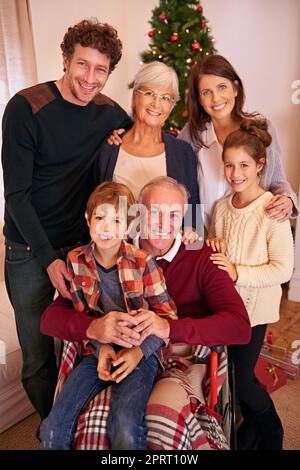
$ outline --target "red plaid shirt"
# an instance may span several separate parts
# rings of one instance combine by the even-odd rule
[[[168,294],[162,272],[152,257],[144,251],[135,247],[127,242],[122,241],[117,262],[117,266],[119,279],[122,290],[127,311],[141,309],[139,308],[149,309],[161,316],[172,319],[177,319],[177,311],[174,303]],[[92,242],[90,244],[76,248],[68,253],[67,260],[68,271],[71,277],[71,293],[74,306],[76,310],[83,311],[92,311],[94,316],[102,316],[103,314],[98,305],[100,294],[100,279],[97,270],[95,260],[93,255],[94,245]]]

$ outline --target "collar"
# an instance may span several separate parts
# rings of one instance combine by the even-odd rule
[[[134,249],[132,245],[128,243],[123,240],[120,247],[118,260],[123,257],[133,262],[135,262],[135,258]],[[87,245],[83,246],[82,245],[80,254],[84,256],[87,263],[93,263],[95,259],[93,254],[95,249],[95,245],[92,241]]]
[[[182,237],[179,231],[176,235],[175,240],[172,246],[169,251],[162,256],[157,256],[155,259],[157,260],[164,259],[169,262],[170,262],[174,259],[178,252],[180,248],[182,241]],[[140,238],[138,234],[135,239],[133,241],[134,246],[139,247],[140,247]]]
[[[206,139],[206,143],[209,147],[210,146],[215,142],[219,143],[218,142],[217,138],[212,121],[208,123],[207,124],[206,129],[206,133],[205,137]]]

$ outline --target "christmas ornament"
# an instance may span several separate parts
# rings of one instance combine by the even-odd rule
[[[173,33],[170,38],[171,42],[176,42],[179,38],[179,37],[178,33]]]
[[[192,43],[192,47],[191,45],[193,51],[197,51],[200,50],[201,46],[199,42],[196,40]]]
[[[197,7],[197,11],[198,13],[202,13],[203,9],[203,8],[201,5]]]
[[[166,15],[164,11],[159,15],[159,19],[162,23],[163,22],[166,20]]]
[[[151,30],[153,31],[149,31],[148,34],[148,36],[151,38],[154,36],[155,32],[156,31]]]
[[[206,28],[206,23],[204,20],[201,24],[201,28],[204,29]]]

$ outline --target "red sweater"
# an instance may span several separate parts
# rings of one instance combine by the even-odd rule
[[[170,263],[165,260],[158,260],[157,262],[163,270],[168,291],[177,306],[178,320],[169,320],[170,326],[170,341],[175,342],[184,342],[188,344],[200,344],[209,346],[221,344],[244,344],[250,340],[251,330],[248,314],[242,301],[227,273],[219,269],[210,259],[211,249],[205,246],[199,250],[189,250],[182,244],[176,256]],[[76,311],[76,316],[71,302],[59,296],[55,301],[50,304],[44,313],[41,320],[41,333],[72,341],[80,341],[86,338],[86,331],[93,318],[89,317],[84,313]]]

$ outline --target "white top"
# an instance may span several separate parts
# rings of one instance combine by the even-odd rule
[[[207,232],[209,231],[210,221],[215,204],[220,198],[230,194],[232,190],[224,178],[224,165],[222,159],[222,145],[218,142],[212,122],[206,123],[206,128],[201,134],[203,141],[209,148],[202,147],[197,153],[198,159],[198,179],[200,203],[204,205],[204,225]],[[267,157],[267,162],[260,180],[260,185],[265,189],[270,191],[274,194],[281,194],[289,196],[292,200],[294,205],[293,216],[298,216],[297,203],[297,196],[292,190],[286,178],[282,165],[281,156],[281,152],[275,129],[269,121],[268,124],[268,130],[272,137],[272,144],[266,149]],[[187,123],[177,137],[191,144],[195,151],[195,147],[190,135],[188,123]]]
[[[133,193],[135,199],[137,199],[142,188],[146,184],[152,179],[159,176],[167,176],[166,159],[165,152],[157,156],[151,157],[140,157],[129,154],[121,147],[119,151],[118,157],[113,176],[113,181],[127,185]]]
[[[293,270],[293,239],[289,221],[279,223],[266,216],[265,209],[273,196],[270,192],[266,192],[244,208],[235,208],[232,204],[232,196],[227,197],[218,202],[213,214],[210,232],[210,236],[223,237],[226,243],[226,253],[229,259],[236,267],[238,278],[235,285],[245,304],[249,315],[252,327],[256,325],[276,322],[279,318],[279,310],[281,295],[281,284],[289,280]]]

